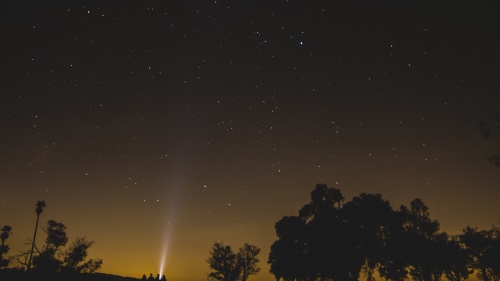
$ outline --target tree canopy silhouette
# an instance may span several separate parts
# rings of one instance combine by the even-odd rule
[[[277,279],[294,280],[313,280],[317,279],[334,280],[357,280],[363,266],[368,277],[372,278],[373,272],[383,258],[382,254],[387,243],[392,215],[392,210],[388,202],[383,200],[379,194],[362,194],[346,204],[342,205],[344,198],[339,189],[329,188],[323,184],[318,184],[311,194],[311,202],[301,208],[298,216],[287,216],[277,222],[275,227],[278,238],[272,246],[268,261],[271,265],[271,271]]]
[[[464,244],[471,258],[471,265],[472,269],[477,270],[479,274],[478,275],[485,281],[496,281],[500,280],[500,230],[494,226],[491,230],[479,230],[476,228],[467,227],[464,232],[460,237],[460,239]]]
[[[275,224],[277,239],[271,246],[269,257],[270,271],[277,280],[322,280],[351,281],[358,280],[362,272],[369,281],[373,281],[376,270],[383,279],[398,281],[403,281],[409,278],[418,281],[440,281],[443,276],[452,281],[464,281],[476,270],[484,281],[499,281],[500,271],[500,232],[497,227],[487,231],[478,231],[468,227],[461,236],[452,236],[439,231],[439,221],[431,219],[429,209],[422,200],[417,198],[410,202],[410,207],[402,206],[397,210],[393,210],[388,201],[383,199],[380,194],[362,194],[343,204],[344,198],[338,189],[328,187],[324,184],[318,184],[311,193],[311,201],[300,209],[297,216],[285,216]]]
[[[60,248],[65,246],[68,240],[66,233],[66,228],[64,224],[51,220],[47,221],[47,227],[45,231],[47,235],[44,246],[40,253],[33,258],[33,271],[41,273],[54,273],[59,271],[62,265],[62,261],[58,257],[62,257],[62,252],[60,252]]]
[[[219,242],[215,242],[212,249],[210,252],[210,257],[207,261],[211,269],[214,270],[208,276],[214,279],[224,281],[234,281],[238,280],[243,281],[247,281],[250,275],[255,275],[261,270],[258,266],[259,259],[257,257],[260,252],[259,248],[253,245],[246,243],[239,250],[237,254],[233,252],[231,246],[223,244]]]
[[[62,273],[91,273],[95,272],[102,266],[102,259],[92,259],[86,260],[88,253],[88,249],[95,243],[83,237],[76,238],[67,250],[64,251],[60,249],[65,246],[68,241],[68,238],[66,234],[66,228],[64,224],[51,220],[48,221],[46,231],[47,235],[45,244],[42,251],[33,258],[33,271],[36,272],[45,274]]]
[[[245,242],[244,246],[239,249],[239,252],[236,257],[238,266],[239,266],[241,271],[240,276],[240,281],[247,281],[250,275],[256,275],[261,270],[257,265],[260,260],[257,257],[260,252],[260,249],[254,245],[249,244]]]
[[[101,267],[102,263],[102,259],[90,259],[87,261],[85,261],[88,254],[88,250],[95,242],[87,240],[85,237],[78,237],[72,244],[69,249],[65,252],[64,256],[63,265],[63,270],[67,272],[76,273],[92,273],[97,271]]]

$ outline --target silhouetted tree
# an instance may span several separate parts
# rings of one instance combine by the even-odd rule
[[[343,280],[357,280],[364,260],[357,249],[357,240],[354,234],[354,229],[351,228],[348,221],[344,220],[340,202],[344,199],[339,190],[333,188],[329,188],[324,184],[318,184],[315,189],[311,192],[311,202],[303,207],[299,212],[299,217],[306,222],[306,235],[304,243],[307,247],[306,259],[307,258],[305,275],[307,279],[313,279],[317,278]]]
[[[245,242],[244,246],[239,249],[239,253],[237,255],[237,263],[240,269],[240,281],[246,281],[250,275],[256,275],[260,270],[257,264],[260,260],[257,257],[260,252],[260,249],[254,245],[249,244]]]
[[[268,262],[270,265],[270,272],[274,274],[278,281],[281,277],[285,280],[304,280],[310,270],[310,266],[306,257],[307,251],[307,247],[305,239],[306,235],[306,225],[304,221],[298,217],[294,216],[292,217],[284,217],[275,224],[276,233],[279,238],[272,244],[269,256]]]
[[[326,184],[317,184],[315,188],[311,193],[311,202],[303,206],[299,213],[299,217],[307,223],[313,220],[318,216],[322,217],[329,216],[336,214],[339,210],[341,206],[341,202],[343,202],[344,198],[339,190],[334,188],[328,188]]]
[[[61,268],[62,263],[58,258],[57,260],[55,249],[48,248],[41,252],[37,255],[33,257],[31,270],[39,274],[44,274],[44,275],[57,273]]]
[[[88,254],[88,250],[94,243],[93,241],[89,241],[84,237],[79,237],[81,238],[76,238],[68,250],[64,253],[64,257],[62,267],[65,272],[80,273],[93,273],[100,269],[102,263],[102,259],[90,259],[86,262],[85,260]]]
[[[373,280],[373,273],[378,268],[386,253],[391,236],[391,229],[394,213],[388,201],[382,199],[381,194],[369,194],[362,193],[358,197],[354,197],[353,200],[345,204],[342,211],[344,220],[348,222],[349,226],[352,230],[360,253],[364,258],[364,270],[369,280]]]
[[[101,267],[102,263],[102,259],[92,259],[86,260],[88,253],[88,249],[95,243],[84,238],[76,238],[67,251],[61,250],[68,243],[68,238],[66,234],[66,228],[64,224],[49,219],[45,231],[47,235],[44,246],[41,251],[37,249],[38,254],[33,257],[32,262],[32,271],[46,278],[50,278],[57,273],[75,274],[84,273],[93,273]]]
[[[34,234],[32,242],[32,245],[29,258],[28,261],[27,270],[29,271],[31,268],[32,257],[35,245],[36,236],[38,227],[39,217],[42,212],[43,212],[43,208],[46,207],[45,202],[43,201],[38,201],[36,205],[36,211],[35,209],[37,216],[36,223],[35,227]]]
[[[272,266],[270,270],[275,276],[278,281],[281,277],[285,280],[335,280],[342,281],[357,280],[364,264],[368,278],[373,279],[373,273],[382,259],[382,255],[390,238],[391,217],[393,212],[388,202],[381,199],[380,194],[363,194],[342,206],[344,198],[339,189],[329,188],[323,184],[318,184],[311,193],[311,202],[305,205],[300,209],[298,217],[285,217],[276,223],[275,227],[278,238],[271,247],[268,263]]]
[[[27,246],[27,250],[21,251],[19,251],[19,254],[14,256],[14,257],[16,260],[18,265],[25,271],[27,271],[29,258],[31,253],[30,248],[32,244],[32,241],[29,239],[23,244]]]
[[[285,216],[275,224],[277,239],[271,246],[269,256],[270,271],[277,280],[304,281],[317,280],[352,281],[359,280],[359,273],[363,271],[369,281],[373,281],[375,270],[385,280],[402,281],[411,278],[416,281],[440,281],[443,275],[450,281],[464,281],[476,270],[483,281],[500,281],[500,228],[494,226],[490,231],[467,227],[462,235],[451,237],[445,232],[439,232],[439,221],[431,219],[429,209],[421,199],[413,199],[409,207],[402,205],[398,211],[393,211],[388,201],[382,199],[381,194],[367,194],[363,193],[342,205],[344,198],[339,190],[331,188],[319,183],[311,193],[311,201],[300,209],[298,216]]]
[[[219,242],[214,243],[212,251],[210,252],[211,256],[207,261],[210,267],[214,271],[208,274],[207,279],[212,278],[216,280],[229,281],[236,281],[234,280],[246,281],[250,275],[255,275],[261,270],[258,266],[259,259],[257,257],[260,252],[259,248],[253,245],[246,243],[239,250],[237,254],[233,252],[230,246],[226,246]]]
[[[417,198],[410,202],[410,209],[401,205],[401,211],[405,219],[403,223],[407,244],[411,245],[412,249],[409,253],[408,257],[408,261],[411,267],[410,274],[416,281],[439,281],[444,271],[443,266],[443,259],[442,246],[448,237],[444,234],[438,235],[439,227],[439,223],[435,220],[431,220],[429,210],[422,200]]]
[[[408,279],[409,269],[409,264],[408,255],[413,249],[407,242],[407,237],[408,235],[404,228],[404,223],[406,219],[406,213],[407,207],[394,212],[390,219],[390,238],[387,242],[385,251],[380,261],[378,270],[380,276],[387,280],[400,281]]]
[[[431,241],[430,245],[431,249],[430,250],[433,254],[429,260],[431,264],[430,268],[431,274],[431,281],[440,281],[445,272],[448,262],[449,262],[447,254],[448,241],[449,239],[447,232],[440,232],[435,235]]]
[[[491,270],[491,273],[495,281],[499,281],[500,279],[500,228],[496,227],[492,227],[491,231],[493,235],[493,239],[492,249],[487,254],[487,259],[489,262],[489,266]]]
[[[427,238],[433,238],[439,229],[439,222],[436,220],[431,220],[430,216],[429,209],[421,199],[417,198],[410,202],[410,209],[408,209],[404,206],[401,207],[401,209],[406,216],[406,219],[404,223],[404,226],[407,231],[413,232],[418,235]]]
[[[460,236],[460,240],[465,246],[472,260],[472,268],[478,271],[479,277],[486,281],[496,281],[500,279],[500,270],[499,266],[500,262],[500,251],[499,232],[497,228],[493,228],[490,230],[478,230],[475,228],[467,227]]]
[[[207,261],[210,267],[213,271],[209,275],[217,280],[226,281],[233,281],[237,280],[240,274],[240,267],[239,267],[236,259],[236,255],[233,251],[229,245],[224,245],[219,242],[213,244],[213,248],[210,252],[211,257]]]
[[[64,224],[57,222],[53,220],[49,220],[47,223],[47,227],[46,232],[47,232],[46,245],[47,248],[53,248],[57,250],[59,248],[65,246],[68,241],[68,238],[66,234],[66,228]]]
[[[12,228],[10,226],[6,225],[1,229],[2,233],[0,235],[1,242],[0,249],[0,269],[2,269],[2,267],[7,267],[10,261],[10,259],[4,258],[4,255],[8,253],[10,249],[9,245],[5,245],[5,240],[10,236],[12,232]]]
[[[464,281],[473,273],[473,269],[471,268],[472,258],[467,252],[466,248],[462,246],[458,236],[454,236],[447,241],[447,245],[445,249],[446,262],[444,272],[447,279],[451,281]]]
[[[41,253],[33,258],[33,270],[38,272],[49,273],[53,273],[57,272],[61,269],[62,261],[55,255],[59,254],[60,257],[62,254],[59,250],[59,248],[65,246],[68,240],[66,233],[66,228],[64,224],[57,222],[53,220],[49,220],[47,223],[46,234],[47,232],[46,242],[44,247]]]
[[[382,260],[381,264],[378,270],[380,276],[387,280],[400,281],[407,280],[409,272],[408,269],[408,263],[405,256],[402,255],[402,251],[396,250],[389,255],[386,259]]]

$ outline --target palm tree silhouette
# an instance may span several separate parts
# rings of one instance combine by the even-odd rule
[[[1,229],[2,233],[0,235],[1,245],[2,247],[6,245],[4,245],[5,240],[9,237],[12,232],[12,228],[10,226],[6,225]]]
[[[1,244],[0,247],[0,271],[2,267],[7,267],[8,263],[9,263],[9,259],[5,259],[3,258],[3,254],[6,254],[9,250],[10,249],[8,245],[5,245],[5,240],[9,237],[12,232],[12,228],[10,226],[6,225],[0,230],[2,231],[0,235]]]
[[[36,205],[38,207],[36,208],[37,218],[36,223],[32,245],[28,262],[27,270],[29,271],[31,267],[32,255],[34,250],[35,242],[37,231],[39,219],[40,214],[43,212],[43,208],[46,207],[45,202],[43,201],[38,201]]]

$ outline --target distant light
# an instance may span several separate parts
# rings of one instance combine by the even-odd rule
[[[160,266],[159,272],[160,276],[163,276],[165,261],[166,263],[166,251],[164,251],[162,255]]]

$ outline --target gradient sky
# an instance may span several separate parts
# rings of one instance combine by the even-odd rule
[[[441,229],[455,235],[468,225],[485,229],[500,222],[500,170],[487,161],[489,156],[500,151],[500,131],[490,139],[482,138],[478,122],[500,112],[500,17],[500,3],[495,1],[429,5],[414,1],[282,1],[214,1],[114,1],[55,1],[2,1],[0,5],[0,133],[0,224],[13,226],[12,236],[7,240],[13,254],[29,248],[23,244],[31,238],[36,218],[35,203],[44,199],[47,205],[40,217],[42,227],[50,218],[65,224],[70,240],[83,235],[96,242],[89,255],[104,259],[101,272],[137,277],[159,270],[162,254],[166,252],[165,273],[169,280],[205,280],[209,269],[206,261],[213,243],[218,240],[237,248],[248,242],[261,247],[261,273],[252,280],[274,280],[266,263],[270,245],[275,240],[274,224],[285,215],[296,215],[318,182],[340,189],[348,200],[362,192],[382,194],[395,209],[419,196],[430,208],[431,216],[441,222]],[[42,231],[36,241],[41,246],[45,238]]]

